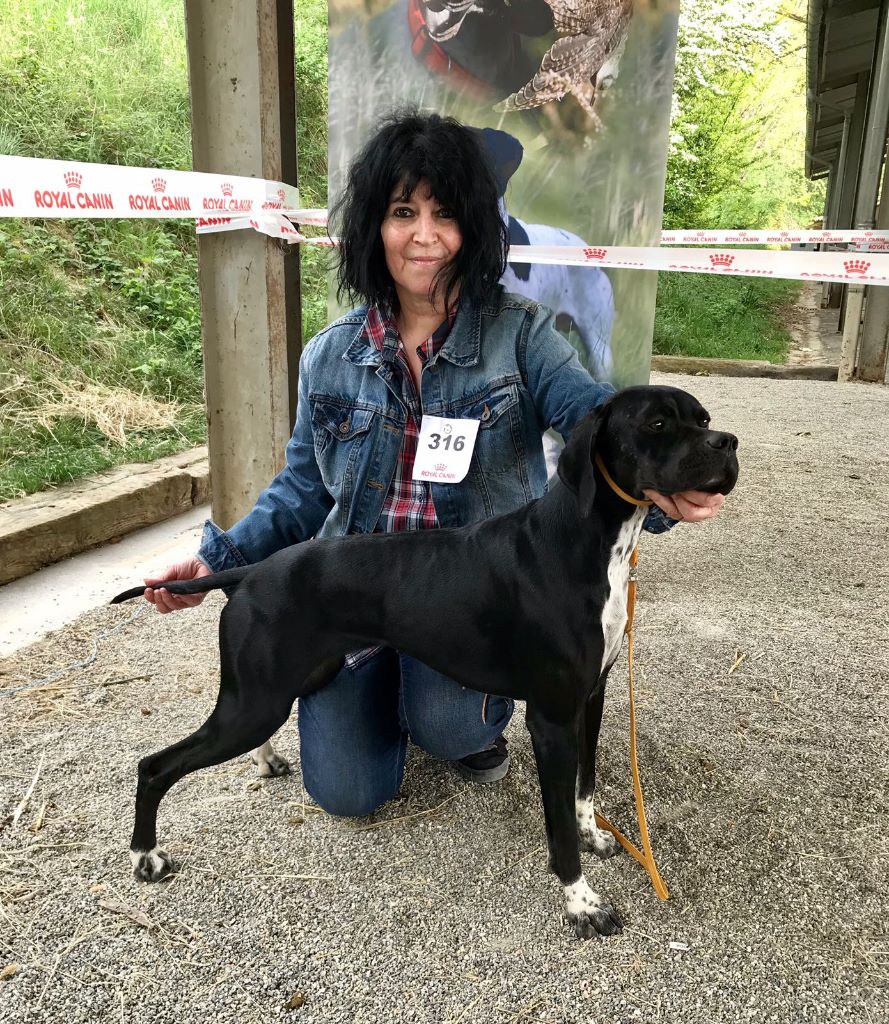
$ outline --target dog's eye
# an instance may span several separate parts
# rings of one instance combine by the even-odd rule
[[[709,416],[703,416],[699,421],[699,425],[704,428],[708,428],[711,421]]]
[[[663,419],[659,419],[649,423],[649,429],[657,432],[661,431],[665,428],[666,424]]]

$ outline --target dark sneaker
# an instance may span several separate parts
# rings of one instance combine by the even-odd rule
[[[507,773],[509,769],[510,759],[505,738],[501,736],[494,741],[493,746],[480,752],[468,756],[455,762],[458,771],[467,778],[476,783],[491,783],[501,780]]]

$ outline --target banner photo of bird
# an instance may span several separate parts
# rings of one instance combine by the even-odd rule
[[[660,235],[679,0],[330,0],[329,137],[330,206],[339,193],[345,168],[384,114],[407,103],[453,117],[477,129],[496,170],[510,243],[576,246],[657,245]],[[557,328],[569,339],[592,374],[621,386],[648,381],[657,280],[655,272],[512,263],[501,281],[508,290],[538,301],[555,311]]]

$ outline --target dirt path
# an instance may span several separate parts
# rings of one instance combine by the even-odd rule
[[[787,309],[786,326],[793,339],[787,361],[788,365],[810,366],[839,365],[842,336],[837,330],[839,309],[821,309],[822,284],[818,283],[805,283],[797,301]]]

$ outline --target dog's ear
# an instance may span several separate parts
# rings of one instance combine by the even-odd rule
[[[595,479],[593,469],[593,463],[598,433],[604,419],[603,406],[598,406],[577,424],[560,456],[558,463],[558,474],[563,483],[576,495],[580,516],[585,517],[590,516],[595,496]]]

